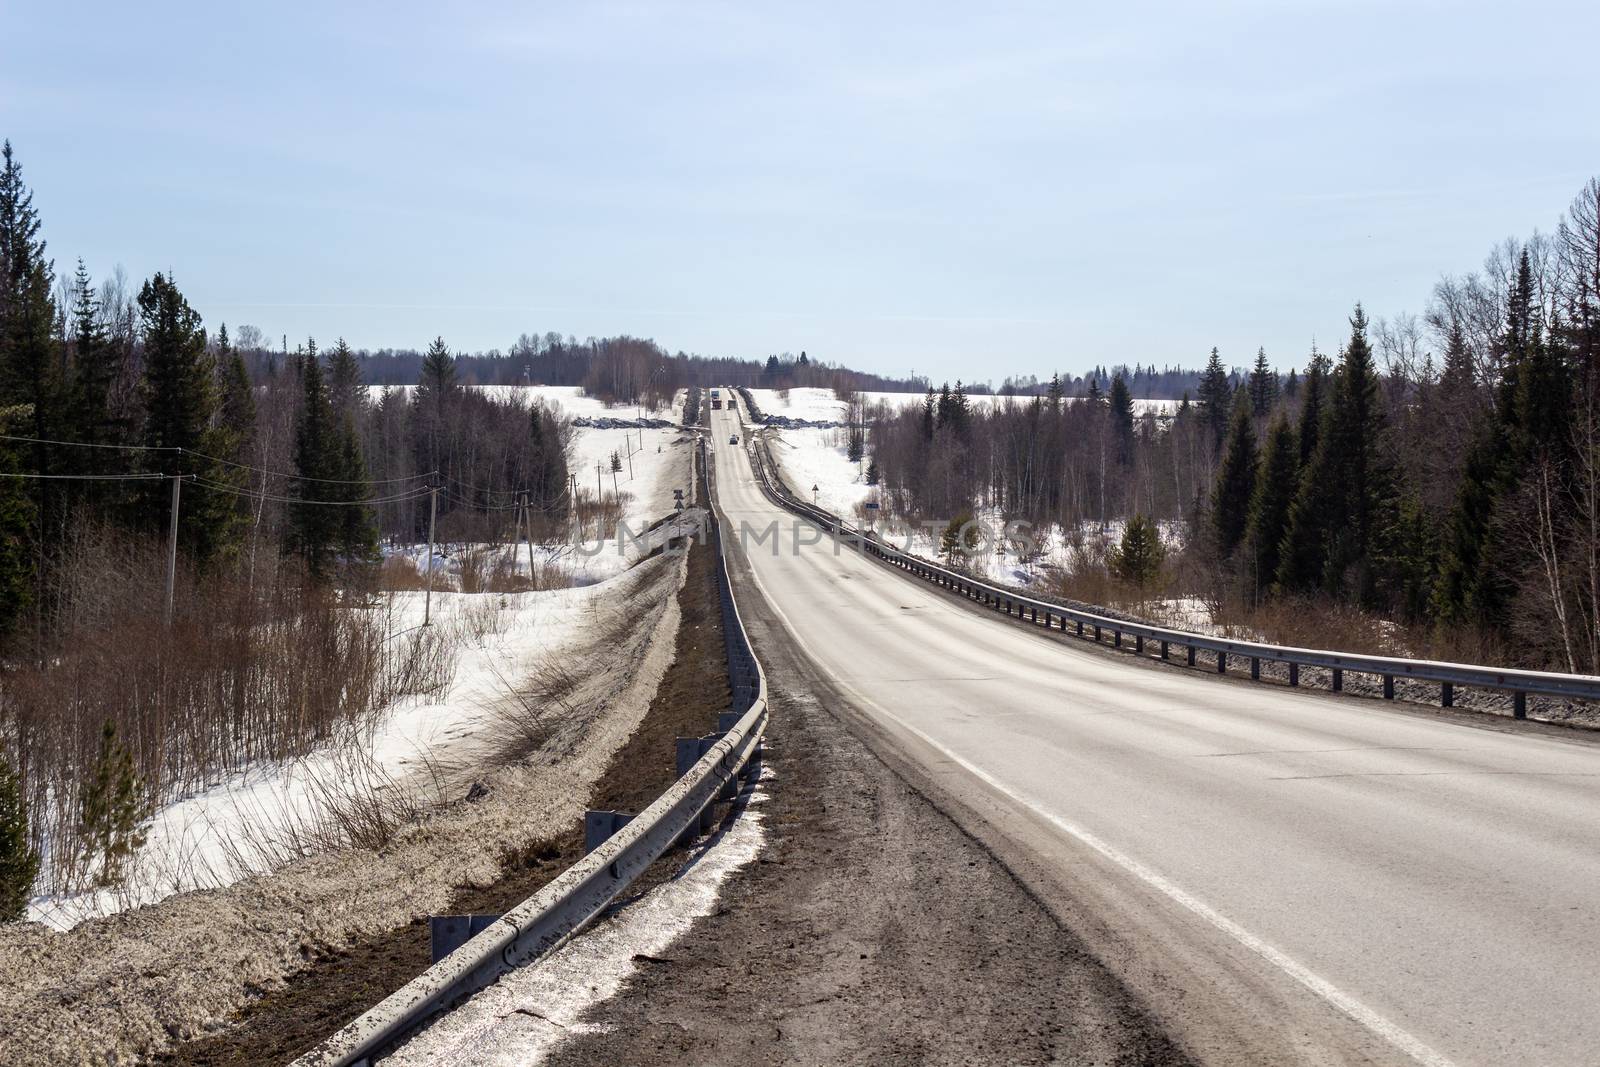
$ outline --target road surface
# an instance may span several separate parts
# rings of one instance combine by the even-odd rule
[[[768,502],[757,487],[736,412],[711,413],[719,501],[734,530],[779,528],[778,539],[736,536],[745,575],[831,688],[831,698],[944,803],[1102,958],[1193,1055],[1223,1062],[1594,1063],[1600,1039],[1600,748],[1583,736],[1238,681],[1158,666],[1008,623],[831,542],[815,543],[816,530]]]

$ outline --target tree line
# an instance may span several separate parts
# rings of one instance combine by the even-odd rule
[[[1185,575],[1185,593],[1250,605],[1279,600],[1356,607],[1470,640],[1507,662],[1572,671],[1600,672],[1600,436],[1596,347],[1600,340],[1600,179],[1585,184],[1553,232],[1495,245],[1481,271],[1440,279],[1423,314],[1371,320],[1359,304],[1349,314],[1349,334],[1332,355],[1312,348],[1304,367],[1280,374],[1261,350],[1243,373],[1227,366],[1214,348],[1168,420],[1134,413],[1135,382],[1153,379],[1118,368],[1044,383],[1009,381],[1015,394],[977,403],[962,383],[927,392],[920,408],[876,411],[866,420],[884,508],[907,518],[944,520],[980,508],[1067,530],[1135,518],[1156,520],[1187,532],[1175,567]]]

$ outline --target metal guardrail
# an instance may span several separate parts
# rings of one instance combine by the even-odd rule
[[[1188,663],[1193,666],[1199,653],[1214,654],[1217,674],[1227,673],[1229,657],[1249,661],[1252,680],[1259,680],[1263,661],[1286,664],[1289,686],[1298,686],[1301,667],[1328,669],[1332,690],[1342,691],[1346,671],[1382,678],[1384,698],[1394,700],[1396,678],[1439,683],[1441,706],[1453,707],[1457,686],[1512,692],[1514,718],[1525,719],[1527,694],[1600,701],[1600,677],[1348,653],[1228,639],[1119,619],[1033,598],[938,565],[887,544],[877,536],[852,527],[840,517],[794,496],[774,467],[763,443],[752,442],[751,453],[764,490],[777,504],[820,524],[832,535],[853,539],[864,551],[915,576],[982,603],[1026,623],[1067,631],[1070,624],[1078,637],[1089,635],[1098,643],[1109,632],[1120,649],[1125,637],[1132,639],[1135,654],[1145,654],[1145,642],[1158,643],[1160,659],[1168,659],[1174,646],[1185,649]]]
[[[587,856],[434,965],[295,1062],[303,1067],[342,1067],[366,1064],[394,1046],[415,1027],[516,967],[527,965],[559,947],[602,913],[612,900],[675,842],[698,833],[707,806],[730,790],[758,752],[768,717],[766,679],[752,649],[732,593],[718,520],[713,510],[711,529],[717,548],[716,569],[727,644],[733,710],[723,718],[738,718],[689,770],[660,797]]]

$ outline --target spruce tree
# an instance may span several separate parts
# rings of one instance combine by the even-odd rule
[[[218,425],[215,365],[200,318],[170,278],[158,273],[142,285],[138,298],[144,346],[144,374],[141,384],[145,410],[144,445],[156,450],[147,454],[146,469],[166,475],[182,475],[189,479],[182,491],[179,524],[179,545],[201,565],[209,564],[233,546],[243,523],[243,503],[236,491],[242,486],[244,472],[219,462],[215,451],[226,447],[226,428]],[[141,509],[145,522],[161,530],[166,524],[170,484],[163,481],[148,488]]]
[[[219,328],[217,358],[221,375],[221,383],[218,425],[223,439],[220,455],[237,463],[248,462],[255,433],[257,413],[254,391],[243,357],[231,344],[225,324]]]
[[[301,359],[303,394],[294,452],[297,476],[295,494],[301,501],[291,506],[289,545],[304,560],[311,575],[318,580],[328,577],[336,551],[342,522],[340,515],[341,486],[335,481],[341,474],[339,446],[321,364],[313,341]]]
[[[1211,515],[1218,556],[1223,559],[1229,558],[1244,538],[1255,481],[1257,462],[1256,444],[1248,395],[1242,388],[1238,393],[1228,431],[1217,483],[1213,494]]]
[[[371,507],[366,504],[373,494],[359,429],[368,406],[361,366],[346,341],[340,337],[330,354],[325,377],[334,435],[338,484],[333,495],[340,501],[335,546],[337,554],[347,565],[354,566],[375,562],[379,557],[376,519]]]
[[[342,425],[347,418],[358,422],[366,406],[366,397],[361,367],[348,343],[341,336],[329,354],[326,378],[335,422]],[[450,375],[453,380],[453,364]]]
[[[40,857],[30,844],[27,805],[18,780],[4,754],[0,752],[0,922],[17,921],[25,916],[27,903],[40,868]]]
[[[1278,380],[1276,374],[1270,367],[1263,347],[1259,349],[1248,383],[1253,416],[1263,419],[1271,410],[1278,396]]]
[[[92,863],[97,863],[95,885],[102,887],[114,886],[122,882],[123,866],[144,843],[145,835],[141,825],[147,810],[142,794],[142,784],[135,769],[131,752],[118,736],[114,723],[108,719],[103,725],[98,756],[80,796],[80,838]]]
[[[1301,470],[1308,468],[1320,438],[1325,412],[1324,400],[1329,378],[1329,361],[1313,347],[1304,382],[1304,394],[1297,423]]]
[[[412,395],[412,425],[415,436],[416,469],[420,472],[445,471],[446,429],[451,420],[458,388],[454,360],[442,337],[436,337],[425,354],[417,385]]]
[[[10,442],[0,441],[0,648],[4,648],[4,641],[17,632],[27,610],[33,603],[34,577],[34,555],[32,548],[35,536],[37,513],[35,503],[22,480],[4,475],[18,473],[21,469],[18,451]],[[26,417],[26,408],[15,406],[0,409],[0,433],[12,434],[17,432],[13,425]]]
[[[39,233],[41,223],[9,141],[0,146],[0,406],[25,405],[11,416],[12,433],[37,439],[17,451],[19,466],[33,472],[53,474],[62,472],[56,449],[43,442],[61,436],[61,384],[56,333],[56,309],[52,295],[55,272]],[[42,574],[37,560],[61,525],[61,483],[40,479],[25,487],[34,512],[35,530],[41,535],[27,564],[25,578],[36,582]],[[14,576],[0,576],[1,583]]]
[[[113,410],[112,396],[119,370],[117,357],[100,321],[100,302],[81,258],[73,278],[70,329],[73,358],[71,394],[72,401],[65,421],[70,440],[100,445],[121,443],[124,429]],[[77,449],[72,456],[75,473],[101,473],[123,469],[123,457],[103,449]]]
[[[376,518],[368,502],[372,496],[368,470],[353,415],[348,413],[337,427],[337,476],[341,481],[334,487],[343,505],[333,509],[338,513],[336,548],[338,554],[348,567],[357,567],[377,563],[380,557]]]
[[[1470,395],[1474,387],[1474,374],[1471,359],[1464,332],[1459,318],[1452,318],[1448,334],[1440,384],[1442,393],[1448,398],[1453,399]]]
[[[1113,377],[1110,394],[1110,409],[1113,428],[1117,438],[1120,460],[1125,463],[1131,459],[1133,446],[1134,412],[1131,394],[1121,372]]]
[[[1137,513],[1128,521],[1118,545],[1111,553],[1108,563],[1115,576],[1143,590],[1158,578],[1165,558],[1165,551],[1156,524],[1143,514]]]
[[[1268,587],[1275,581],[1280,561],[1280,548],[1287,527],[1290,508],[1298,487],[1299,453],[1294,428],[1281,413],[1270,425],[1262,453],[1251,498],[1247,528],[1247,541],[1253,559],[1253,579],[1258,592]]]
[[[1302,590],[1320,586],[1331,592],[1344,591],[1363,605],[1373,602],[1378,577],[1386,567],[1394,505],[1395,479],[1383,452],[1384,421],[1380,403],[1378,378],[1366,333],[1367,321],[1362,307],[1358,303],[1350,320],[1352,334],[1333,379],[1329,409],[1310,464],[1306,469],[1292,506],[1277,579],[1284,588]]]
[[[1221,442],[1229,424],[1233,393],[1228,374],[1221,361],[1218,349],[1213,347],[1201,379],[1198,398],[1212,432],[1213,447]]]
[[[0,147],[0,404],[33,404],[28,435],[43,439],[52,436],[58,378],[54,330],[56,311],[52,295],[54,268],[47,255],[46,243],[39,237],[41,222],[8,139]]]

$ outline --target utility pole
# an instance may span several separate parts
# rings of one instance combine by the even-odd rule
[[[529,576],[531,582],[533,578],[533,548],[531,536],[531,513],[528,500],[528,496],[525,491],[522,495],[522,509],[525,520],[524,531],[527,537]]]
[[[628,469],[630,478],[630,482],[634,477],[632,461],[632,454],[631,450],[628,454]]]
[[[165,605],[165,623],[169,628],[172,622],[174,611],[175,575],[179,525],[180,503],[181,475],[173,475],[169,529],[169,553]]]
[[[528,524],[521,529],[528,537],[528,582],[533,582],[533,510],[528,505],[528,494],[522,493],[522,514],[528,516]]]
[[[434,555],[434,545],[437,497],[438,490],[436,486],[430,490],[430,513],[428,543],[428,554],[426,582],[424,626],[431,625],[431,595],[433,587]]]

